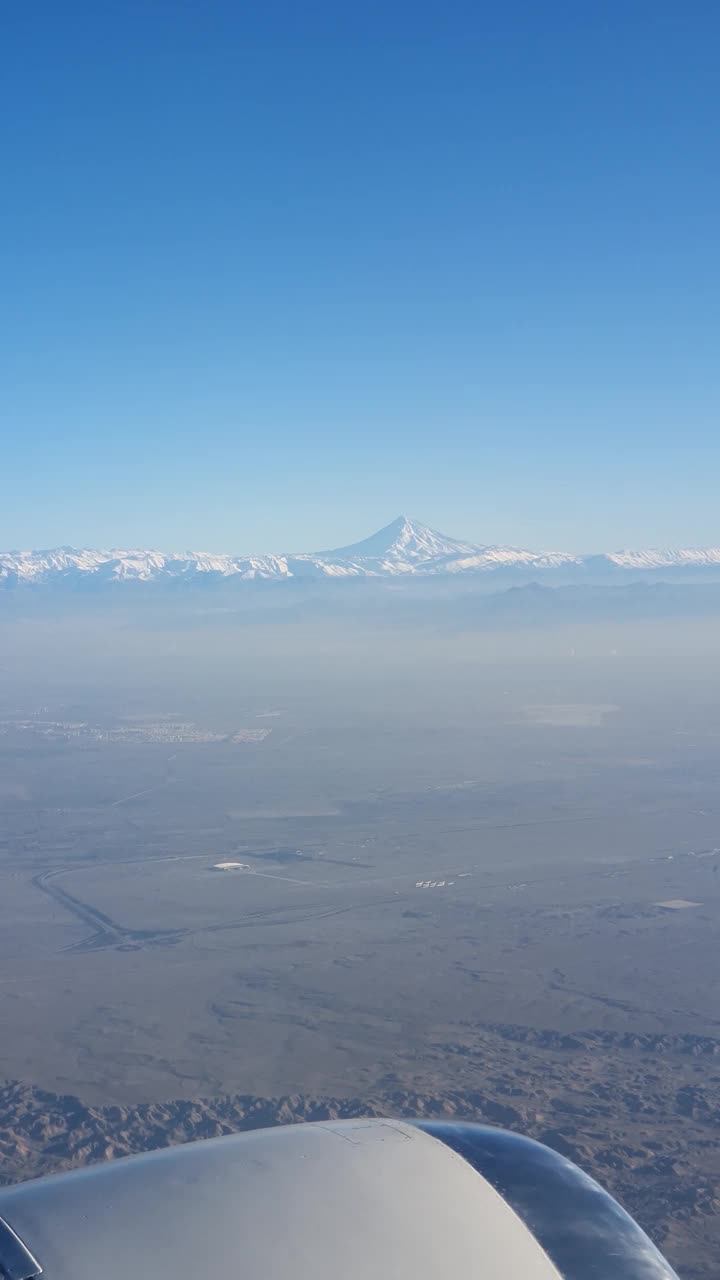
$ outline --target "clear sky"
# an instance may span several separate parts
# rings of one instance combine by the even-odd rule
[[[288,0],[5,0],[0,41],[2,112],[0,454],[0,547],[146,544],[239,551],[305,549],[349,542],[404,512],[459,537],[575,550],[646,544],[720,543],[720,143],[720,6],[716,0]]]

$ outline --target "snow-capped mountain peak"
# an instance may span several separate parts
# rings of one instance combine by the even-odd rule
[[[405,516],[401,515],[371,536],[354,544],[318,553],[319,558],[333,561],[406,563],[410,568],[414,564],[435,560],[441,557],[456,557],[473,554],[480,549],[474,544],[457,541]]]

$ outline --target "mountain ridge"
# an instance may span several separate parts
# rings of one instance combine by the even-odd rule
[[[358,542],[324,551],[250,555],[188,551],[164,552],[150,548],[57,548],[0,552],[0,584],[7,586],[92,581],[101,585],[131,581],[214,579],[265,580],[299,578],[388,578],[414,576],[518,574],[545,576],[564,572],[577,580],[624,572],[635,576],[642,573],[720,568],[720,548],[629,549],[580,555],[562,551],[537,551],[497,544],[484,544],[455,539],[401,515],[379,530]]]

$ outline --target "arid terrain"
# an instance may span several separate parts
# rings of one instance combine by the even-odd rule
[[[469,637],[430,639],[412,661],[398,637],[252,636],[245,632],[174,635],[166,660],[137,659],[137,647],[171,642],[120,627],[108,652],[73,652],[39,679],[38,654],[7,643],[0,678],[0,890],[3,898],[0,943],[0,1180],[8,1182],[154,1147],[285,1120],[374,1114],[458,1116],[506,1126],[547,1141],[594,1173],[637,1216],[687,1280],[711,1280],[720,1250],[720,996],[716,961],[720,896],[720,806],[717,799],[720,706],[711,662],[620,660],[607,635],[608,654],[583,660],[490,657]],[[194,652],[214,645],[211,682]],[[90,726],[91,732],[46,732],[47,726]]]
[[[367,1115],[457,1118],[502,1125],[542,1140],[580,1164],[613,1192],[653,1237],[686,1280],[710,1280],[720,1244],[720,1041],[686,1037],[618,1036],[600,1032],[572,1036],[512,1026],[468,1030],[466,1043],[436,1047],[451,1057],[461,1057],[475,1086],[434,1093],[419,1093],[388,1082],[370,1096],[341,1098],[295,1094],[273,1097],[236,1094],[124,1106],[86,1106],[79,1099],[12,1082],[0,1088],[0,1181],[10,1182],[158,1147],[281,1123]]]

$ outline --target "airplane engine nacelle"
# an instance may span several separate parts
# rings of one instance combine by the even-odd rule
[[[226,1280],[500,1280],[675,1280],[677,1276],[635,1222],[596,1183],[564,1157],[521,1136],[482,1126],[371,1119],[280,1127],[179,1146],[0,1189],[0,1275],[6,1280],[29,1280],[42,1274],[49,1280],[191,1280],[216,1276]]]

